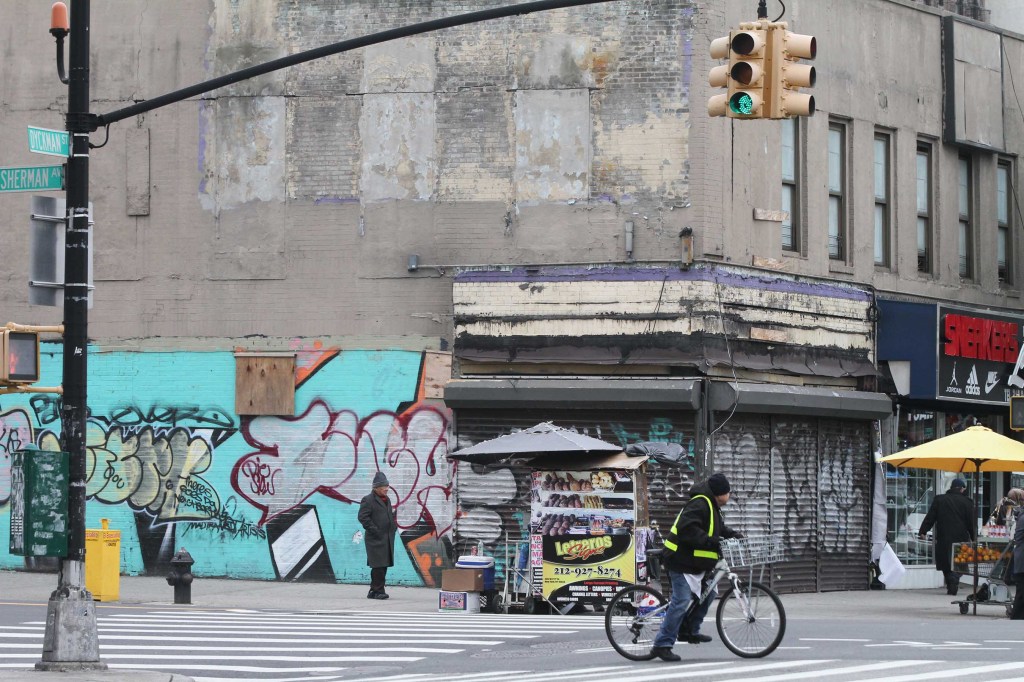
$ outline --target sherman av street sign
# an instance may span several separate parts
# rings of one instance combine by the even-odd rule
[[[59,191],[64,189],[64,168],[61,164],[54,166],[20,167],[6,167],[0,168],[0,192],[39,191]]]
[[[69,134],[64,131],[54,130],[29,126],[28,131],[29,152],[65,157],[69,157]]]

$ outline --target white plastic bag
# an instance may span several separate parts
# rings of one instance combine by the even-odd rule
[[[898,585],[906,573],[906,569],[890,545],[886,543],[881,553],[879,560],[879,574],[878,579],[888,587],[892,587]]]

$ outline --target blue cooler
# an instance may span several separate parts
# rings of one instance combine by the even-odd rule
[[[459,557],[454,568],[482,569],[483,573],[484,583],[483,587],[485,591],[495,589],[495,569],[493,557],[482,556],[478,555],[467,555]]]

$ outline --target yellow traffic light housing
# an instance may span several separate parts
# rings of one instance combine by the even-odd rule
[[[716,38],[711,44],[709,52],[711,58],[717,60],[729,59],[730,49],[730,36]],[[712,68],[709,73],[709,83],[712,87],[723,88],[728,87],[729,75],[729,65],[722,64]],[[714,117],[725,117],[728,104],[728,96],[724,94],[717,94],[708,99],[708,115]]]
[[[816,79],[816,72],[813,66],[798,63],[802,59],[814,59],[816,55],[816,37],[788,32],[786,22],[771,25],[769,33],[769,50],[771,63],[769,102],[769,118],[778,119],[813,115],[816,109],[814,97],[809,94],[800,92],[800,88],[814,87]]]
[[[7,384],[30,384],[39,381],[40,354],[39,349],[39,334],[31,331],[14,331],[6,328],[2,334],[0,345],[3,361],[0,370],[0,383]]]
[[[1016,431],[1024,431],[1024,396],[1011,396],[1009,400],[1010,429]]]
[[[729,45],[728,92],[726,115],[731,118],[748,119],[766,118],[765,99],[765,83],[768,28],[770,24],[764,20],[758,22],[741,24],[740,30],[731,32]]]

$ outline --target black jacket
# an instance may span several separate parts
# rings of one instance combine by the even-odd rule
[[[664,563],[671,570],[687,573],[701,573],[713,569],[716,565],[721,538],[731,538],[739,536],[737,532],[725,525],[720,508],[706,483],[691,487],[691,498],[682,508],[665,540]],[[695,556],[695,552],[715,555],[713,556]],[[673,543],[677,549],[672,550]]]
[[[919,535],[924,535],[935,526],[934,539],[936,569],[942,571],[952,571],[951,559],[953,542],[966,542],[976,539],[976,512],[973,501],[965,494],[951,490],[935,497],[920,528]]]

